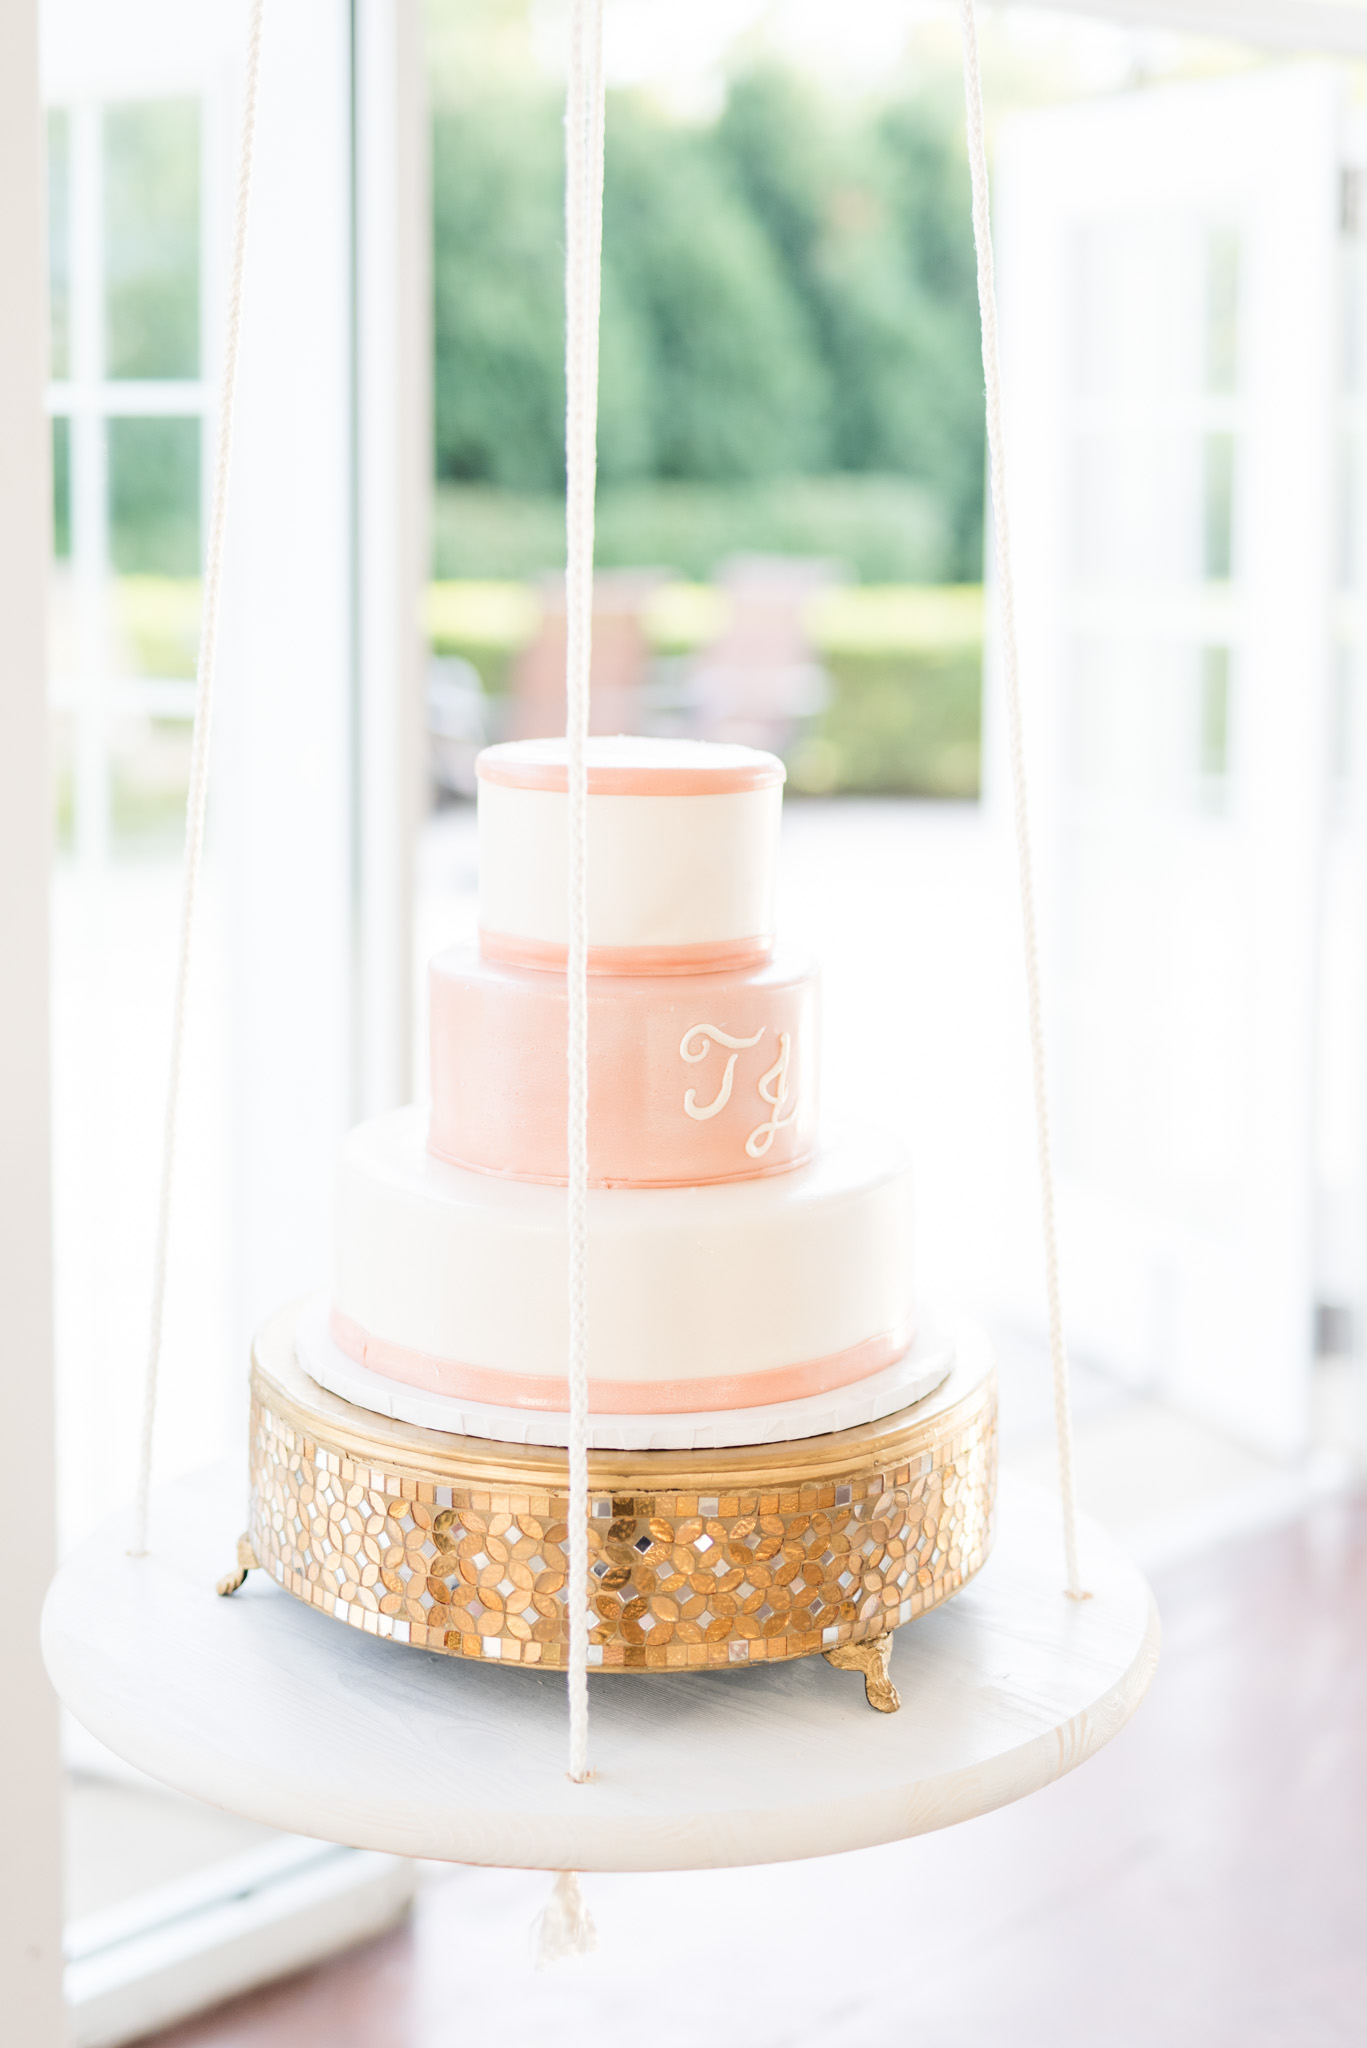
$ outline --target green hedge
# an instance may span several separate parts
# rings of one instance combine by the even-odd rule
[[[864,652],[828,651],[825,658],[832,685],[831,699],[811,731],[797,743],[788,760],[791,789],[802,794],[850,793],[917,796],[944,799],[977,799],[980,789],[982,648],[968,646],[871,655]]]
[[[864,793],[972,800],[979,793],[983,595],[975,586],[839,588],[813,599],[808,616],[811,635],[831,680],[831,696],[824,710],[795,744],[788,763],[794,794]],[[536,628],[536,594],[513,581],[443,582],[430,589],[425,624],[434,650],[471,660],[491,695],[504,690],[511,661]],[[147,675],[192,675],[200,593],[196,579],[132,577],[117,581],[114,610],[130,668]],[[718,630],[725,601],[707,586],[676,585],[662,590],[647,616],[647,627],[659,652],[688,653]],[[139,790],[135,802],[146,809],[150,792]]]
[[[981,740],[982,592],[976,586],[837,589],[813,599],[808,616],[813,641],[831,681],[829,702],[789,752],[788,766],[793,794],[859,793],[971,800],[979,795]],[[490,695],[503,692],[512,657],[535,629],[535,605],[526,593],[506,584],[450,582],[432,586],[426,621],[435,651],[462,656],[474,665]],[[706,587],[679,585],[663,590],[647,612],[647,628],[657,651],[684,655],[713,635],[724,613],[720,595]]]

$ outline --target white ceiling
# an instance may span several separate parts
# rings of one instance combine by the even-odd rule
[[[1045,0],[1051,11],[1086,14],[1133,26],[1149,26],[1292,51],[1308,51],[1367,57],[1367,4],[1362,0]]]

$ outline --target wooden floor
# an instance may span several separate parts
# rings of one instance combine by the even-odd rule
[[[1367,2038],[1367,1501],[1357,1499],[1171,1569],[1155,1583],[1166,1629],[1163,1665],[1139,1718],[1098,1760],[1031,1800],[942,1835],[820,1863],[680,1876],[592,1878],[584,1885],[602,1942],[597,1955],[536,1975],[528,1962],[528,1928],[549,1887],[541,1875],[465,1870],[433,1875],[410,1927],[371,1948],[156,2038],[162,2048],[514,2048],[552,2035],[569,2048],[647,2037],[654,2048],[809,2048],[927,2040],[962,2048],[1359,2048]]]

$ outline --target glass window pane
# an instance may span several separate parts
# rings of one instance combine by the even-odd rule
[[[70,421],[63,416],[52,420],[53,553],[58,559],[67,558],[71,555],[70,501]]]
[[[106,363],[111,378],[189,378],[199,375],[199,282],[200,128],[198,103],[189,99],[109,105],[104,114]]]
[[[1232,574],[1233,556],[1234,437],[1227,433],[1216,433],[1205,436],[1203,469],[1204,547],[1204,572],[1207,580],[1226,581]]]
[[[1230,762],[1230,690],[1231,668],[1229,647],[1208,645],[1202,649],[1198,738],[1198,761],[1201,776],[1208,781],[1221,781],[1227,776]]]
[[[126,574],[114,580],[112,619],[120,655],[132,673],[149,678],[194,678],[200,622],[200,585],[198,577],[151,573]]]
[[[47,121],[48,179],[48,232],[50,312],[50,368],[53,378],[66,379],[70,373],[70,122],[66,109],[51,109]]]
[[[1208,235],[1206,255],[1206,382],[1208,390],[1219,393],[1233,392],[1237,387],[1238,362],[1239,238],[1236,230],[1220,229]]]
[[[1344,204],[1340,302],[1342,379],[1345,396],[1359,396],[1363,390],[1364,344],[1367,340],[1367,258],[1362,239],[1367,223],[1362,217],[1363,173],[1348,169],[1344,174]]]
[[[1361,652],[1353,645],[1340,645],[1337,651],[1330,710],[1329,731],[1330,776],[1340,795],[1350,785],[1353,774]]]
[[[200,424],[196,418],[112,418],[108,424],[108,454],[111,563],[117,572],[192,575],[198,570],[200,538]]]
[[[1338,543],[1338,574],[1340,587],[1346,591],[1356,589],[1359,578],[1359,552],[1361,537],[1361,464],[1358,437],[1350,430],[1340,441],[1338,473],[1339,494],[1337,539]]]
[[[115,844],[123,851],[177,853],[183,838],[193,728],[188,721],[130,716],[111,721],[108,730],[110,777],[111,826]]]

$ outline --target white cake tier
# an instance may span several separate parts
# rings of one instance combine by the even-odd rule
[[[784,770],[777,757],[744,747],[626,737],[590,740],[588,747],[588,921],[591,971],[612,973],[688,973],[749,964],[764,957],[774,938],[774,890]],[[564,740],[513,742],[488,749],[478,757],[480,933],[485,954],[524,966],[563,967],[567,938],[567,777]]]
[[[882,1372],[905,1352],[913,1337],[910,1175],[901,1147],[883,1134],[845,1136],[791,1173],[709,1187],[591,1189],[588,1199],[590,1410],[598,1414],[665,1414],[761,1407],[823,1394]],[[332,1335],[351,1358],[388,1378],[454,1398],[553,1413],[567,1410],[566,1198],[558,1188],[496,1179],[435,1160],[427,1150],[425,1113],[412,1107],[360,1126],[344,1141],[338,1173]]]
[[[911,1347],[891,1366],[853,1384],[827,1393],[758,1408],[647,1415],[590,1415],[587,1444],[591,1451],[692,1451],[793,1442],[834,1433],[884,1419],[923,1400],[945,1381],[955,1362],[955,1343],[944,1330],[921,1328]],[[321,1294],[300,1310],[294,1336],[299,1363],[316,1383],[354,1406],[429,1430],[526,1446],[565,1447],[569,1441],[569,1415],[496,1406],[425,1391],[370,1371],[343,1351],[331,1334],[329,1299]]]

